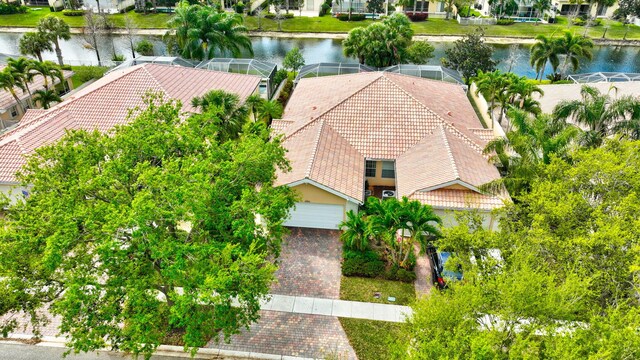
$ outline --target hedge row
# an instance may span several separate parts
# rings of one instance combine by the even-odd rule
[[[394,266],[387,270],[384,263],[376,252],[372,251],[359,252],[355,251],[345,250],[342,266],[342,274],[345,276],[357,276],[375,278],[383,278],[389,280],[394,280],[406,282],[413,282],[416,278],[415,271],[399,268]],[[412,269],[415,265],[415,255],[410,261]]]
[[[419,13],[408,12],[404,14],[412,21],[415,22],[423,21],[427,20],[428,16],[428,13],[423,12]]]
[[[294,14],[292,13],[283,13],[285,14],[281,14],[284,19],[290,19],[294,17]],[[275,19],[276,15],[277,14],[269,13],[265,15],[265,18],[270,19]]]
[[[19,14],[25,13],[28,11],[28,7],[12,3],[8,4],[3,2],[0,2],[0,15],[4,15]]]
[[[65,10],[61,13],[66,16],[84,16],[85,12],[84,10]]]
[[[356,14],[352,13],[350,19],[348,13],[340,13],[336,15],[337,19],[341,21],[362,21],[366,19],[366,16],[363,14]]]

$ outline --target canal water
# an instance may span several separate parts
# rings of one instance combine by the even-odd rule
[[[300,48],[307,64],[323,62],[354,62],[356,60],[343,56],[341,45],[341,40],[327,39],[301,39],[258,37],[251,37],[252,41],[255,59],[269,61],[280,65],[285,54],[292,48],[296,46]],[[633,72],[640,73],[640,47],[624,46],[595,46],[592,61],[584,60],[578,72]],[[498,66],[501,70],[506,71],[510,69],[513,73],[530,77],[535,77],[535,73],[529,64],[529,55],[530,45],[492,45],[495,49],[493,57],[500,62]],[[73,64],[97,63],[96,53],[86,44],[81,35],[75,35],[68,41],[63,41],[61,45],[63,56],[66,62]],[[110,60],[113,53],[123,54],[128,58],[132,57],[127,39],[123,36],[111,36],[101,38],[99,49],[103,60]],[[22,34],[6,33],[0,33],[0,53],[11,54],[18,54],[18,40]],[[451,47],[452,43],[437,42],[432,44],[435,48],[434,58],[428,62],[432,64],[439,64],[447,48]],[[166,47],[159,36],[149,36],[145,37],[154,43],[155,55],[167,55]],[[46,52],[43,57],[50,60],[56,60],[54,52]],[[545,73],[550,73],[550,68]]]

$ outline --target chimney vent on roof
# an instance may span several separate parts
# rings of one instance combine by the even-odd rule
[[[313,105],[312,110],[316,110],[317,108],[318,107],[314,106]]]
[[[452,112],[450,111],[448,111],[447,114],[448,116],[452,116]]]

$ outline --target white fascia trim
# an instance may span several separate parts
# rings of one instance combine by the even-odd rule
[[[306,178],[301,180],[299,180],[286,185],[290,187],[294,187],[303,184],[307,184],[312,185],[330,193],[339,197],[343,198],[348,201],[350,201],[359,205],[363,204],[362,202],[335,190],[319,183],[310,179]]]
[[[474,186],[466,182],[459,180],[461,179],[457,179],[455,180],[454,180],[437,185],[417,190],[416,192],[427,192],[447,187],[453,185],[459,185],[476,192],[481,194],[485,194],[481,190]]]
[[[477,211],[481,213],[485,213],[490,214],[494,209],[488,210],[490,209],[482,209],[474,207],[450,207],[436,206],[428,205],[433,209],[437,210],[452,211]]]

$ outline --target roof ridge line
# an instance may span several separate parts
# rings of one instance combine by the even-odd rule
[[[170,95],[166,89],[165,89],[151,72],[148,71],[147,66],[148,65],[153,65],[155,64],[146,63],[144,64],[142,64],[141,68],[143,69],[156,84],[161,90],[165,95],[165,96],[170,97]]]
[[[306,170],[305,171],[305,178],[310,178],[313,167],[317,153],[318,147],[320,141],[321,133],[322,133],[325,122],[322,118],[320,121],[319,128],[315,137],[312,147],[313,147],[312,151],[312,155]]]
[[[315,122],[322,117],[334,109],[348,100],[352,98],[357,94],[361,92],[365,89],[369,87],[374,83],[378,81],[379,79],[384,77],[382,72],[378,72],[379,76],[372,81],[368,83],[364,86],[345,98],[326,110],[304,125],[295,131],[285,137],[287,138],[295,134],[306,127],[310,124]]]
[[[438,128],[440,128],[441,135],[451,164],[454,172],[454,177],[459,180],[460,176],[450,145],[445,133],[445,130],[443,125],[442,125]]]
[[[472,144],[466,144],[473,148],[482,156],[486,158],[487,157],[483,154],[484,148],[480,147],[476,142],[471,139],[465,134],[461,132],[461,131],[451,124],[445,122],[443,125],[447,127],[450,131],[454,131],[458,136],[471,143]]]

